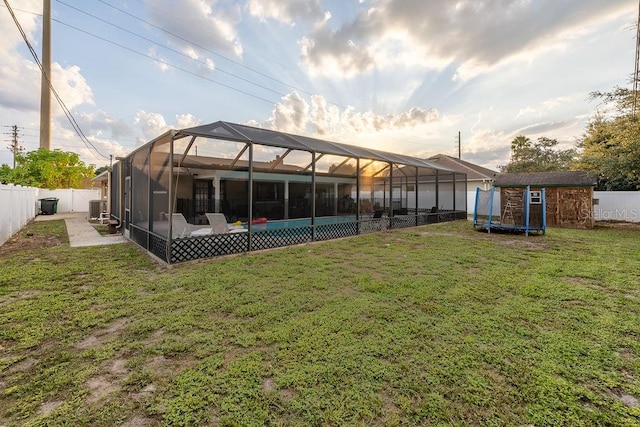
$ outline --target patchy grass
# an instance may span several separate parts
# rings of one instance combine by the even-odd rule
[[[31,224],[0,251],[0,425],[302,425],[640,425],[640,229],[609,227],[588,231],[551,229],[546,236],[489,235],[471,230],[469,222],[441,224],[165,268],[157,266],[131,244],[70,249],[62,221]]]

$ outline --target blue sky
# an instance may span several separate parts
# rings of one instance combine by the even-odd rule
[[[634,66],[637,2],[629,0],[328,0],[52,0],[52,53],[54,86],[97,151],[87,148],[75,134],[59,108],[53,108],[52,147],[80,153],[85,162],[101,166],[109,163],[103,156],[122,156],[168,129],[225,120],[422,157],[443,153],[457,156],[456,138],[461,131],[463,159],[494,169],[508,161],[510,141],[516,136],[557,138],[566,148],[575,143],[600,105],[588,100],[589,92],[629,86]],[[22,145],[29,151],[38,148],[40,80],[38,70],[5,6],[0,6],[0,125],[3,133],[11,131],[7,126],[18,125]],[[9,1],[31,43],[40,56],[42,0]],[[5,143],[0,151],[0,163],[11,164],[12,156]]]

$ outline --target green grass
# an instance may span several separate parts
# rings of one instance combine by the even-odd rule
[[[70,249],[62,220],[28,225],[17,238],[26,244],[0,253],[0,425],[167,425],[351,425],[374,426],[419,425],[640,425],[640,345],[640,229],[604,227],[593,230],[549,230],[546,236],[489,235],[471,230],[470,222],[441,224],[164,268],[155,264],[132,244]]]

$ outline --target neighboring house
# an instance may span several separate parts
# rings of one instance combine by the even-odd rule
[[[594,222],[594,189],[598,180],[584,171],[562,171],[557,172],[520,173],[500,174],[496,176],[494,186],[500,188],[501,202],[501,211],[502,215],[506,206],[505,201],[509,199],[509,192],[518,189],[529,186],[531,191],[538,191],[545,187],[546,199],[546,221],[548,226],[570,228],[594,228]]]
[[[91,180],[92,187],[97,188],[99,187],[100,191],[101,197],[106,200],[108,196],[108,181],[109,177],[108,176],[109,172],[110,171],[106,170],[101,173],[93,178]]]
[[[484,190],[490,189],[493,181],[498,172],[448,155],[441,154],[437,154],[426,159],[456,172],[466,174],[467,178],[467,191],[473,191],[477,188]]]

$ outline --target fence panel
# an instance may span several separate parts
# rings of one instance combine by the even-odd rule
[[[7,240],[17,232],[36,216],[36,209],[38,193],[37,188],[0,184],[0,245],[4,244]]]
[[[53,190],[41,189],[37,198],[45,198],[54,197],[59,199],[57,206],[57,213],[80,212],[89,212],[89,200],[97,200],[101,198],[101,194],[99,189],[55,189]]]
[[[594,199],[598,199],[598,204],[594,206],[594,216],[596,221],[604,221],[608,220],[632,222],[640,222],[640,192],[626,191],[594,191]]]

